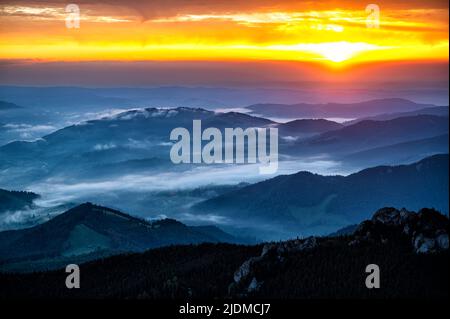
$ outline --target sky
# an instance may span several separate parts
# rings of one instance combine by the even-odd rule
[[[98,77],[99,84],[111,79],[111,72],[120,79],[110,85],[127,83],[119,74],[127,74],[131,84],[137,81],[131,70],[144,70],[148,73],[142,84],[157,84],[158,73],[175,80],[186,77],[186,84],[200,84],[238,81],[241,77],[266,78],[272,73],[278,82],[281,73],[286,72],[287,81],[354,79],[359,74],[358,80],[380,77],[387,72],[394,78],[416,78],[423,75],[431,79],[448,80],[447,68],[449,51],[448,32],[448,1],[433,0],[402,0],[376,1],[368,9],[369,1],[334,1],[248,0],[244,1],[228,0],[153,0],[149,1],[85,0],[74,1],[75,9],[66,7],[67,1],[7,1],[0,1],[0,84],[34,83],[30,79],[45,77],[49,81],[36,80],[36,84],[65,83],[79,83],[79,70],[83,70],[87,83],[92,76]],[[73,18],[79,8],[79,27],[68,27],[67,18],[70,26],[75,26]]]

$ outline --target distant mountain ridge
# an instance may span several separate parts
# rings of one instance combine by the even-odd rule
[[[339,129],[343,127],[343,125],[336,122],[323,119],[301,119],[279,124],[277,126],[281,135],[287,135],[295,137],[305,137],[330,131]]]
[[[399,143],[435,137],[449,132],[449,124],[448,117],[443,117],[431,115],[415,115],[417,116],[402,117],[384,121],[365,120],[339,129],[327,132],[303,141],[299,141],[296,146],[292,151],[298,154],[348,154],[383,146],[393,145]]]
[[[359,118],[377,115],[385,113],[400,112],[405,112],[412,111],[429,107],[436,107],[436,105],[428,104],[420,104],[405,99],[397,98],[387,98],[354,103],[336,103],[314,104],[303,103],[287,105],[285,104],[256,104],[246,107],[254,113],[261,116],[291,118],[331,118],[335,117],[342,118]]]
[[[376,115],[376,116],[361,118],[351,121],[343,123],[346,125],[354,124],[361,121],[365,120],[369,120],[384,121],[402,117],[407,117],[421,115],[430,115],[448,117],[449,115],[449,106],[437,106],[435,107],[428,107],[412,111],[406,112],[388,113]]]
[[[0,147],[0,168],[8,168],[10,173],[4,177],[14,183],[11,187],[27,185],[30,179],[35,180],[53,174],[70,174],[76,177],[94,170],[94,166],[103,165],[110,167],[111,174],[117,174],[112,167],[120,163],[130,162],[132,172],[137,167],[156,170],[161,169],[161,164],[170,163],[170,132],[177,127],[182,127],[192,130],[193,120],[202,120],[202,128],[213,127],[220,129],[239,127],[244,129],[250,127],[265,127],[275,123],[269,120],[235,112],[219,113],[198,108],[194,109],[183,107],[169,109],[147,108],[127,111],[114,115],[69,126],[45,136],[35,142],[13,142]],[[30,172],[26,177],[22,174],[24,167],[30,168]],[[147,166],[134,160],[153,159],[147,162]],[[19,179],[12,174],[20,175]]]
[[[198,108],[179,107],[175,108],[151,108],[135,109],[65,127],[33,142],[14,142],[0,147],[0,171],[5,172],[0,178],[1,187],[12,189],[32,189],[38,191],[41,184],[49,190],[56,185],[61,185],[61,190],[42,192],[49,197],[55,197],[62,193],[77,202],[95,201],[98,195],[106,206],[120,207],[134,213],[152,214],[154,210],[161,214],[187,220],[199,219],[189,212],[185,213],[184,209],[216,195],[168,197],[144,193],[143,188],[152,190],[154,184],[147,181],[160,178],[162,188],[172,188],[175,184],[164,177],[182,174],[185,182],[193,180],[199,183],[211,183],[207,171],[224,172],[218,179],[223,183],[260,180],[260,176],[249,176],[237,173],[226,177],[228,165],[203,166],[199,167],[192,164],[174,165],[170,160],[170,131],[176,127],[191,128],[193,119],[202,119],[202,127],[216,127],[220,129],[228,127],[276,127],[280,128],[279,151],[280,168],[293,172],[300,170],[304,162],[306,170],[318,172],[353,172],[372,166],[407,164],[437,153],[447,153],[448,127],[448,117],[429,115],[416,115],[384,121],[365,120],[351,125],[344,125],[326,120],[301,120],[284,123],[278,123],[267,119],[236,112],[221,113]],[[290,219],[297,225],[296,216],[304,214],[308,209],[311,216],[303,219],[311,230],[329,232],[335,229],[322,229],[323,225],[337,220],[336,228],[351,222],[349,217],[320,215],[325,211],[333,210],[331,203],[335,202],[336,190],[326,186],[322,191],[331,190],[318,200],[315,194],[311,194],[311,200],[287,207],[274,198],[274,209],[281,208],[283,223]],[[322,187],[319,176],[305,174],[305,182]],[[290,236],[299,230],[288,226],[279,228]],[[261,200],[267,205],[260,210],[265,213],[273,203],[267,203],[269,195]],[[205,220],[218,220],[214,214],[202,216]],[[138,184],[141,179],[146,181],[144,187],[126,186]],[[234,220],[219,218],[224,223],[239,223]],[[95,183],[106,186],[88,190]],[[249,203],[249,210],[256,210],[256,203]],[[265,219],[265,226],[269,229],[274,226]],[[350,203],[350,198],[345,198],[345,207]],[[231,210],[223,213],[234,215],[235,211]],[[197,167],[201,174],[195,175]],[[243,216],[248,219],[246,209]],[[374,204],[371,209],[379,207]]]
[[[263,233],[273,239],[288,238],[296,234],[325,234],[368,217],[369,213],[380,207],[388,206],[403,207],[413,210],[426,206],[435,208],[445,214],[449,213],[448,200],[449,185],[448,178],[449,156],[445,154],[432,156],[410,165],[390,166],[382,166],[366,169],[348,176],[323,176],[306,172],[279,176],[218,196],[195,205],[191,209],[193,214],[213,214],[233,218],[238,218],[255,232]]]
[[[2,101],[0,101],[0,111],[14,109],[18,109],[22,107],[18,105],[13,103]]]
[[[386,165],[389,163],[402,163],[406,164],[416,162],[423,158],[437,154],[442,154],[449,153],[449,134],[445,134],[434,137],[416,140],[370,149],[349,154],[342,158],[341,160],[343,164],[348,166],[357,165],[363,165],[367,166]]]
[[[31,192],[19,191],[11,191],[0,189],[0,214],[7,211],[11,211],[29,208],[34,205],[33,202],[34,200],[39,198],[39,195]]]
[[[278,127],[281,135],[279,153],[283,155],[304,157],[328,155],[332,158],[379,147],[448,134],[448,118],[430,115],[421,115],[398,118],[387,121],[376,121],[368,120],[345,126],[328,120],[302,120],[281,124],[266,119],[235,112],[217,113],[198,108],[194,109],[182,107],[173,109],[164,109],[150,108],[126,111],[119,114],[66,127],[33,142],[14,142],[0,147],[0,168],[9,170],[3,181],[10,189],[28,185],[30,180],[34,182],[39,179],[58,174],[71,175],[75,178],[79,177],[95,170],[94,166],[103,165],[109,169],[102,169],[103,176],[121,174],[114,166],[121,167],[129,163],[131,172],[168,169],[163,162],[171,164],[168,159],[171,143],[169,139],[171,130],[176,127],[192,128],[192,120],[202,120],[202,128],[215,127],[221,129],[229,127]],[[29,171],[26,176],[22,174],[25,167]]]
[[[304,103],[294,104],[256,104],[246,107],[254,113],[262,116],[292,118],[330,118],[334,117],[347,118],[357,118],[377,115],[379,114],[397,112],[405,112],[412,111],[429,107],[434,107],[437,105],[427,104],[420,104],[405,99],[397,98],[388,98],[384,99],[373,100],[356,103],[335,103],[313,104]]]
[[[76,108],[93,111],[103,108],[144,107],[148,106],[155,107],[176,107],[181,105],[189,107],[197,107],[222,108],[232,105],[236,107],[241,107],[263,101],[286,103],[292,103],[302,98],[303,92],[299,90],[258,88],[199,87],[166,86],[142,88],[124,87],[102,88],[95,88],[60,86],[37,87],[33,86],[0,86],[0,99],[35,108],[47,108],[67,111]]]

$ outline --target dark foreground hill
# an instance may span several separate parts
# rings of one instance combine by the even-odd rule
[[[151,223],[111,209],[87,203],[76,207],[42,224],[26,229],[0,232],[0,269],[28,271],[39,269],[50,269],[61,266],[70,261],[77,262],[90,260],[109,255],[127,252],[136,252],[158,247],[179,244],[196,244],[206,242],[236,242],[237,239],[214,226],[190,227],[171,219],[156,221]]]
[[[116,256],[80,265],[81,277],[81,288],[69,290],[65,286],[65,269],[45,273],[23,274],[0,274],[0,299],[19,297],[44,298],[129,298],[134,299],[185,298],[223,298],[227,297],[266,298],[449,298],[448,281],[448,218],[433,210],[423,208],[419,213],[386,208],[377,212],[372,219],[361,223],[351,235],[339,237],[317,237],[253,246],[222,244],[207,244],[169,247],[150,250],[144,253]],[[380,289],[367,289],[365,284],[366,274],[365,269],[368,264],[377,264],[380,269]]]

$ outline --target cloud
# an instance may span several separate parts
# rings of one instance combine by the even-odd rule
[[[220,224],[225,225],[234,223],[230,220],[230,219],[224,216],[212,214],[205,214],[199,215],[188,213],[184,213],[179,215],[178,216],[178,217],[181,221],[189,223],[199,223],[216,224]]]
[[[219,185],[232,185],[242,182],[257,182],[275,176],[259,175],[259,164],[247,164],[245,165],[219,165],[199,166],[183,172],[172,172],[125,175],[112,179],[81,181],[71,181],[63,176],[55,177],[29,186],[26,188],[41,195],[44,201],[56,202],[83,201],[101,198],[100,194],[125,193],[144,193],[148,192],[197,188],[202,186]],[[352,170],[342,170],[339,162],[331,161],[325,158],[313,158],[305,160],[288,160],[280,162],[278,174],[290,174],[304,170],[326,175],[345,174],[353,173]]]
[[[29,227],[46,221],[52,217],[57,215],[65,211],[65,208],[60,208],[48,210],[47,207],[39,207],[35,208],[30,208],[21,210],[11,211],[7,211],[0,214],[0,231]]]
[[[131,9],[142,16],[145,19],[167,16],[174,16],[179,13],[202,14],[215,14],[239,12],[269,11],[284,10],[290,11],[307,10],[323,10],[333,8],[353,9],[358,8],[365,8],[367,2],[348,0],[341,1],[333,0],[309,1],[287,0],[217,0],[213,1],[195,0],[173,0],[169,1],[163,0],[141,1],[143,0],[130,0],[125,2],[121,0],[77,0],[75,3],[81,7],[85,6],[89,8],[94,7],[104,7],[105,10],[113,10],[117,12],[126,9]],[[448,1],[442,0],[381,0],[376,3],[382,8],[401,8],[405,9],[430,8],[443,9],[448,8]],[[2,2],[4,6],[16,6],[65,7],[68,2],[64,0],[45,0],[41,1],[33,0],[7,0]]]
[[[2,126],[0,124],[0,127],[8,133],[12,134],[12,140],[20,138],[18,139],[29,141],[33,141],[40,138],[45,135],[54,131],[57,129],[55,126],[49,125],[37,125],[21,124],[9,123]]]
[[[281,136],[281,138],[287,142],[294,142],[298,140],[299,138],[299,136]]]
[[[11,123],[9,124],[5,124],[3,127],[11,131],[18,132],[48,132],[52,131],[56,129],[57,128],[51,125],[39,125],[19,124],[15,124]]]
[[[142,140],[138,140],[130,138],[129,138],[127,142],[123,145],[126,147],[132,149],[148,149],[153,146],[154,146],[154,143],[150,141]]]
[[[82,19],[95,22],[127,22],[136,21],[141,23],[149,21],[170,22],[180,22],[210,20],[228,20],[248,24],[255,23],[294,22],[290,13],[294,13],[303,20],[305,17],[318,18],[322,12],[353,10],[364,12],[367,3],[352,0],[340,1],[333,0],[311,1],[285,0],[217,0],[213,1],[193,0],[175,0],[169,1],[161,0],[143,1],[133,0],[129,1],[109,0],[79,0],[75,2],[80,8]],[[28,1],[2,1],[0,15],[7,16],[28,17],[32,18],[64,20],[67,1]],[[384,10],[408,10],[412,12],[419,10],[437,10],[448,9],[448,2],[440,0],[425,1],[421,0],[406,0],[388,1],[384,0],[376,3]]]
[[[66,7],[68,3],[59,3],[55,1],[51,1],[47,2],[41,1],[37,3],[33,1],[16,2],[12,1],[0,5],[0,16],[18,18],[23,18],[32,20],[51,21],[64,21],[67,16]],[[134,17],[127,17],[123,16],[121,10],[107,10],[98,6],[93,3],[86,3],[86,7],[82,12],[80,9],[80,21],[99,22],[107,23],[128,22],[132,21]]]
[[[8,30],[3,33],[0,57],[4,59],[41,59],[47,61],[142,60],[269,60],[327,62],[327,61],[341,62],[350,58],[352,62],[407,59],[444,59],[448,57],[448,5],[439,1],[394,1],[378,3],[382,11],[380,23],[381,28],[368,30],[366,26],[367,14],[365,10],[366,3],[355,1],[297,1],[249,0],[244,2],[235,0],[205,2],[200,0],[150,1],[95,1],[82,0],[75,2],[80,6],[81,26],[78,30],[68,30],[62,20],[66,17],[65,9],[66,1],[6,1],[0,7],[1,22],[0,28]],[[373,52],[375,48],[381,48],[383,52]]]
[[[114,149],[117,147],[116,144],[112,143],[109,143],[105,144],[97,144],[92,148],[96,151],[103,151],[107,150]]]

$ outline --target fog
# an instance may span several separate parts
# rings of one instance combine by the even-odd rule
[[[354,172],[342,169],[340,163],[324,158],[312,158],[301,160],[287,160],[279,162],[279,171],[274,175],[259,175],[259,164],[225,165],[203,165],[181,172],[146,173],[124,175],[110,179],[73,182],[68,183],[69,179],[63,176],[53,177],[40,182],[30,184],[26,189],[40,194],[41,198],[35,201],[36,205],[43,208],[49,208],[68,203],[76,204],[88,201],[122,210],[126,212],[146,218],[158,218],[163,215],[171,218],[175,218],[187,223],[214,224],[223,224],[230,225],[234,223],[224,216],[214,215],[195,215],[189,212],[189,207],[193,204],[207,198],[178,195],[161,198],[159,192],[190,190],[202,187],[211,188],[220,185],[236,185],[242,182],[253,183],[268,179],[281,174],[293,174],[300,171],[308,171],[323,175],[344,175]],[[6,219],[0,220],[0,223],[5,222],[9,225],[22,223],[33,214],[39,214],[41,210],[17,212]],[[158,203],[158,208],[154,205]]]

